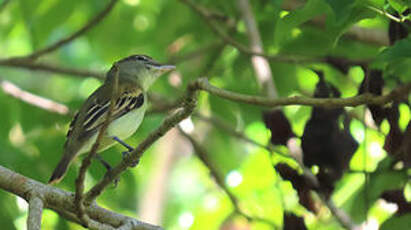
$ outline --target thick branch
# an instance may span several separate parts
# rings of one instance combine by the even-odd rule
[[[238,102],[255,105],[269,107],[273,107],[291,105],[301,105],[323,107],[327,108],[340,107],[355,107],[361,105],[368,104],[383,105],[388,103],[408,96],[411,90],[411,83],[403,85],[393,90],[388,94],[381,96],[377,96],[370,94],[363,94],[359,96],[344,98],[311,98],[295,96],[296,97],[280,98],[277,99],[273,98],[269,98],[258,96],[253,96],[236,93],[218,88],[209,84],[206,78],[200,78],[197,82],[199,89],[206,91],[209,93],[219,97]]]
[[[1,166],[0,167],[0,189],[4,190],[19,196],[28,201],[32,196],[41,194],[42,199],[44,203],[44,207],[51,209],[59,213],[64,217],[70,220],[81,224],[80,220],[77,218],[76,214],[77,210],[74,204],[74,194],[39,182],[26,177]],[[112,229],[120,227],[127,223],[133,223],[133,230],[160,230],[160,227],[154,226],[120,214],[115,213],[100,207],[94,203],[91,205],[86,207],[86,212],[93,220],[93,225],[97,226],[106,226],[99,229],[108,229],[107,225]]]
[[[27,222],[27,229],[30,230],[41,230],[41,224],[43,208],[43,201],[37,196],[32,196],[29,201],[29,208]]]

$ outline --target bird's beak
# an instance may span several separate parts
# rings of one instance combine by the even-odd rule
[[[173,65],[161,65],[156,67],[161,73],[165,73],[175,69],[176,67]]]

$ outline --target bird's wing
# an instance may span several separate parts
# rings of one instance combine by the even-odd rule
[[[89,99],[84,105],[81,110],[81,118],[77,113],[71,123],[69,130],[67,134],[67,140],[71,139],[71,136],[74,135],[81,139],[89,136],[97,131],[100,126],[104,123],[107,118],[107,113],[108,113],[111,101],[111,97],[106,96],[102,99],[101,96],[97,99],[93,94]],[[138,88],[134,88],[125,91],[117,98],[111,115],[113,120],[118,118],[132,110],[136,109],[140,107],[144,104],[144,95],[142,91]],[[81,125],[76,124],[81,122]]]

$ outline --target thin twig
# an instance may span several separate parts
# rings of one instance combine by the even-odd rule
[[[254,71],[256,74],[256,79],[262,88],[265,95],[269,97],[276,98],[278,97],[278,93],[276,87],[274,83],[271,69],[269,63],[265,57],[257,56],[252,54],[251,60],[253,67]],[[258,30],[257,26],[250,4],[248,0],[238,0],[238,5],[242,15],[242,17],[246,27],[250,45],[250,48],[253,52],[260,53],[264,52],[263,45],[260,34]]]
[[[180,127],[179,129],[180,133],[189,140],[193,147],[195,154],[208,169],[211,175],[214,179],[216,183],[224,192],[230,200],[233,206],[236,213],[244,217],[250,221],[257,221],[265,223],[269,225],[274,229],[277,229],[278,227],[274,222],[266,218],[250,216],[250,215],[241,210],[238,199],[234,195],[225,184],[224,179],[219,173],[217,168],[212,162],[209,158],[209,155],[204,147],[196,140],[192,136],[187,134]]]
[[[310,58],[294,57],[289,57],[276,55],[272,55],[266,54],[262,52],[255,52],[225,33],[223,29],[220,28],[215,22],[206,8],[200,7],[198,3],[196,3],[191,0],[179,0],[188,6],[201,16],[204,20],[209,26],[211,30],[225,42],[230,45],[234,47],[241,52],[248,55],[252,55],[264,57],[272,61],[276,61],[296,63],[309,62],[315,62],[323,60],[321,59]]]
[[[76,180],[76,185],[75,202],[78,209],[78,216],[87,226],[88,218],[85,212],[84,203],[84,195],[83,197],[84,189],[84,185],[85,175],[88,168],[91,164],[92,159],[96,154],[99,147],[101,141],[105,134],[105,132],[108,127],[110,123],[112,118],[111,119],[112,112],[114,108],[117,97],[119,76],[119,70],[117,65],[114,66],[115,76],[113,86],[111,93],[111,98],[109,108],[106,117],[105,121],[99,130],[97,138],[90,151],[88,155],[83,159],[79,172],[79,174]]]
[[[43,203],[42,198],[41,200],[39,196],[32,196],[29,201],[29,208],[27,222],[27,229],[30,230],[41,230],[41,224],[43,209]]]
[[[208,58],[208,59],[204,64],[198,75],[200,76],[204,76],[209,78],[211,77],[209,74],[213,69],[217,62],[219,58],[222,54],[226,45],[226,43],[223,43],[219,45],[221,46],[216,47],[213,52],[212,52]]]
[[[291,158],[292,160],[291,156],[277,149],[273,146],[269,145],[265,145],[258,142],[248,137],[242,132],[236,130],[228,124],[217,117],[213,116],[213,117],[206,116],[202,114],[198,113],[193,113],[193,116],[205,122],[207,122],[218,128],[222,129],[225,132],[233,136],[246,142],[256,146],[264,149],[271,153],[275,152],[275,153],[280,155],[286,158]]]
[[[99,79],[104,79],[104,75],[102,72],[98,72],[89,70],[78,69],[74,68],[70,68],[59,66],[54,65],[46,63],[35,63],[31,61],[26,60],[8,59],[3,59],[5,60],[0,60],[0,65],[2,66],[19,68],[32,70],[35,71],[42,71],[46,72],[63,74],[67,75],[85,77],[93,77]]]
[[[402,23],[403,21],[402,19],[398,18],[393,15],[390,14],[384,10],[379,9],[370,5],[366,6],[366,8],[367,8],[384,16],[385,16],[391,20],[396,21],[394,22]]]
[[[50,112],[65,115],[69,113],[69,111],[68,107],[62,104],[55,102],[51,100],[31,93],[23,90],[11,82],[7,81],[4,81],[0,80],[0,88],[7,94],[29,104],[40,108]]]
[[[19,57],[11,58],[14,59],[25,59],[34,60],[38,58],[43,55],[47,54],[54,51],[63,46],[66,45],[89,30],[95,26],[104,19],[113,8],[117,2],[119,0],[110,0],[110,1],[104,9],[81,28],[72,34],[44,48],[34,52],[28,55]]]
[[[221,42],[215,42],[200,48],[187,53],[173,56],[169,57],[167,63],[172,64],[176,64],[187,60],[191,60],[195,58],[200,57],[204,55],[206,55],[207,52],[211,50],[214,50],[221,46]]]
[[[405,84],[396,88],[386,95],[380,96],[376,96],[368,93],[357,96],[345,98],[310,98],[297,96],[284,98],[269,98],[258,96],[253,96],[237,93],[236,93],[218,88],[209,84],[206,78],[200,78],[196,81],[200,89],[206,91],[213,95],[233,101],[254,105],[269,107],[273,107],[291,105],[297,105],[314,106],[327,108],[344,107],[354,107],[366,104],[384,105],[395,100],[397,100],[407,96],[411,90],[411,83]]]

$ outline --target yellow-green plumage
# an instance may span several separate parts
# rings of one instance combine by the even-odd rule
[[[159,64],[147,56],[141,55],[134,55],[118,61],[116,65],[118,69],[118,88],[115,96],[116,100],[114,108],[112,112],[112,120],[107,129],[100,143],[98,152],[105,150],[117,142],[112,138],[125,139],[132,135],[138,128],[142,121],[147,107],[146,92],[155,79],[163,73],[174,68],[173,66]],[[50,178],[49,183],[55,183],[61,180],[64,176],[70,164],[75,157],[83,153],[89,152],[95,142],[100,128],[105,121],[110,104],[112,92],[114,72],[113,67],[108,73],[105,83],[92,94],[84,103],[72,121],[67,135],[67,139],[64,148],[63,156]]]

